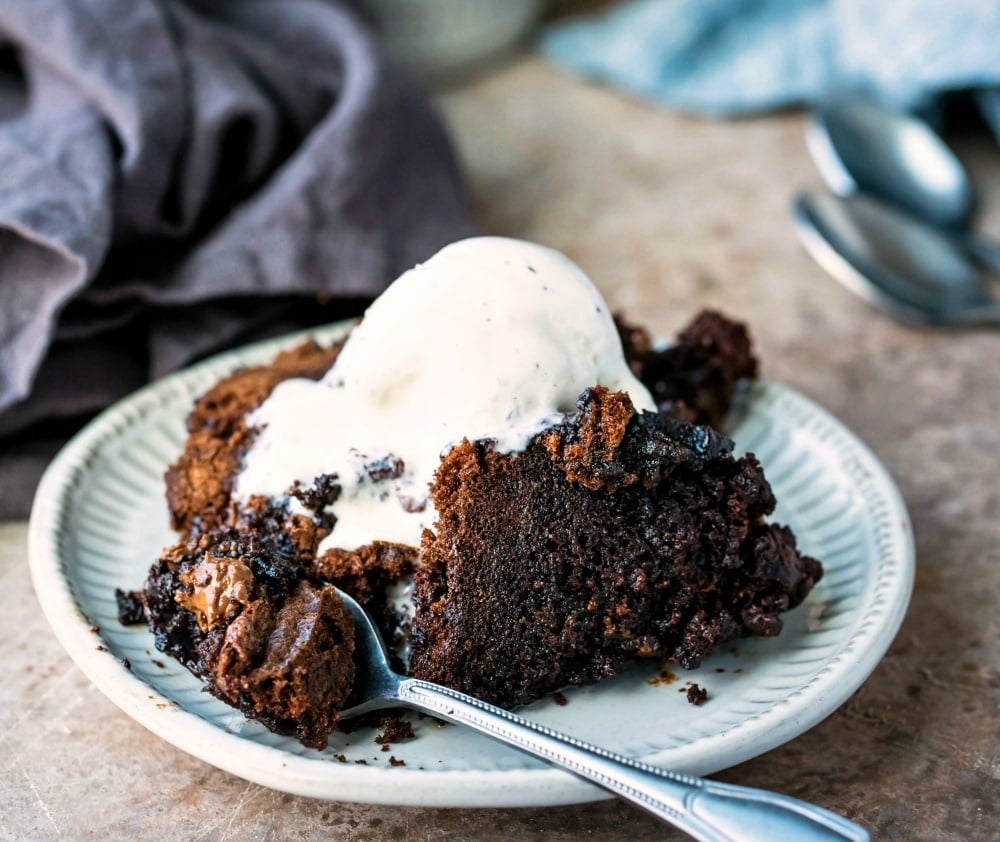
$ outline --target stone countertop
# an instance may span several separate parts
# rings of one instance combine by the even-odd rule
[[[782,791],[840,812],[868,827],[877,839],[998,839],[1000,807],[1000,482],[1000,333],[940,333],[907,329],[884,318],[835,284],[802,252],[792,233],[788,206],[796,187],[819,182],[804,147],[802,117],[794,112],[732,122],[710,122],[661,110],[567,77],[536,58],[523,58],[466,87],[442,94],[440,102],[456,136],[484,230],[539,241],[567,252],[596,280],[611,302],[660,334],[669,334],[700,306],[719,306],[752,324],[768,376],[797,388],[835,413],[872,447],[898,481],[914,521],[919,565],[909,614],[889,654],[856,694],[818,727],[782,747],[718,775],[719,779]],[[614,801],[546,809],[429,810],[330,803],[292,797],[240,780],[179,752],[120,713],[71,663],[40,616],[27,571],[25,523],[0,526],[0,657],[7,673],[0,687],[0,838],[359,839],[520,838],[537,835],[550,840],[680,838],[636,809]],[[995,144],[979,141],[963,149],[984,184],[985,229],[1000,238],[1000,159]]]

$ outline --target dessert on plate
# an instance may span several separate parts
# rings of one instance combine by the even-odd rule
[[[153,564],[141,595],[158,646],[197,675],[213,695],[311,747],[324,747],[353,684],[353,626],[333,586],[349,591],[375,615],[407,671],[505,706],[527,703],[562,687],[610,678],[639,658],[655,658],[694,668],[721,643],[749,635],[772,636],[781,630],[780,614],[800,604],[823,573],[819,562],[799,553],[790,530],[767,521],[776,501],[754,456],[734,457],[732,442],[718,431],[740,385],[757,375],[747,330],[715,312],[702,313],[665,349],[654,348],[646,331],[615,319],[591,281],[564,255],[531,243],[485,236],[452,244],[390,285],[343,341],[327,347],[307,341],[263,366],[241,369],[212,386],[190,412],[185,450],[167,472],[167,498],[178,540]]]

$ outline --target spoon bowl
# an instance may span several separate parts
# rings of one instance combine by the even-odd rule
[[[699,840],[714,841],[772,842],[776,839],[797,839],[809,842],[870,839],[867,830],[829,811],[779,794],[673,773],[588,744],[450,688],[395,673],[377,627],[364,609],[350,595],[338,590],[341,599],[354,618],[355,688],[340,718],[344,719],[388,707],[410,707],[475,729],[584,778],[633,803]]]
[[[971,182],[960,161],[936,133],[922,120],[891,108],[869,96],[857,93],[842,93],[825,100],[811,116],[806,129],[807,144],[824,179],[836,194],[846,196],[860,190],[906,210],[933,225],[955,231],[965,231],[970,225],[974,207],[974,193]]]
[[[960,161],[929,125],[915,117],[891,108],[870,96],[856,92],[842,92],[825,100],[810,117],[806,125],[807,145],[822,176],[832,191],[842,197],[865,193],[903,210],[917,219],[951,234],[973,259],[988,270],[1000,274],[1000,248],[970,231],[975,203],[972,182]]]
[[[1000,323],[1000,305],[990,296],[987,283],[956,239],[875,199],[860,194],[844,198],[804,192],[797,197],[794,207],[795,229],[808,252],[832,275],[850,289],[897,318],[908,323],[937,326]]]

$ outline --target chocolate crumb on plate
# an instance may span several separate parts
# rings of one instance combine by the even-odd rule
[[[406,764],[404,760],[398,759],[394,756],[390,756],[389,761],[391,766],[395,767],[400,766],[405,766]]]
[[[647,680],[647,683],[654,686],[662,684],[668,685],[674,683],[678,677],[674,672],[668,669],[662,669],[657,675]]]
[[[115,588],[115,597],[117,605],[118,620],[123,625],[129,625],[144,624],[146,620],[141,591],[124,591],[119,588]],[[97,627],[92,627],[92,631]]]
[[[383,718],[380,724],[381,732],[374,738],[374,742],[383,746],[383,750],[386,750],[389,744],[413,738],[414,732],[411,723],[396,715],[388,715]]]
[[[708,694],[706,690],[702,688],[697,684],[693,682],[687,689],[686,693],[688,702],[696,706],[701,706],[708,700]]]

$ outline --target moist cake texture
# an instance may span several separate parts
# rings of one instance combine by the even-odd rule
[[[589,683],[614,675],[635,657],[665,659],[694,668],[721,643],[747,635],[774,636],[782,629],[779,614],[799,604],[820,576],[819,562],[799,556],[790,530],[764,521],[776,502],[755,458],[732,458],[732,442],[711,429],[651,413],[636,414],[628,397],[597,387],[581,396],[578,415],[539,437],[522,454],[499,454],[486,443],[465,441],[444,457],[432,489],[438,512],[436,529],[425,533],[414,588],[411,669],[413,674],[506,706],[527,702],[564,685]]]
[[[708,311],[683,330],[672,347],[656,351],[645,331],[617,320],[627,363],[651,394],[660,412],[637,411],[627,394],[595,386],[581,394],[576,410],[542,431],[521,452],[501,452],[489,441],[461,441],[444,454],[430,489],[437,520],[416,545],[376,541],[351,549],[318,549],[335,524],[331,509],[341,490],[338,476],[322,475],[288,489],[286,498],[236,498],[233,486],[258,431],[247,420],[279,383],[292,378],[321,379],[335,361],[343,343],[325,347],[310,341],[264,365],[239,370],[212,387],[193,407],[185,450],[166,474],[167,498],[178,541],[153,564],[142,592],[143,608],[158,648],[178,659],[217,697],[278,732],[295,734],[306,746],[324,747],[353,683],[353,626],[332,585],[348,590],[373,613],[390,639],[405,631],[411,647],[409,672],[505,705],[521,704],[570,684],[589,683],[617,674],[636,658],[659,658],[694,668],[721,643],[743,636],[778,634],[781,614],[803,600],[822,573],[819,562],[799,554],[789,529],[766,522],[775,500],[755,458],[733,458],[731,441],[714,429],[730,409],[739,385],[756,376],[757,366],[745,327]],[[413,615],[402,622],[386,595],[413,575]],[[373,482],[389,482],[399,467],[388,462],[370,465]]]
[[[158,649],[174,657],[205,682],[206,687],[215,696],[276,731],[294,733],[305,746],[323,748],[354,683],[354,624],[333,585],[313,583],[301,577],[295,563],[251,535],[242,540],[204,536],[170,549],[153,565],[146,583],[145,602]]]

